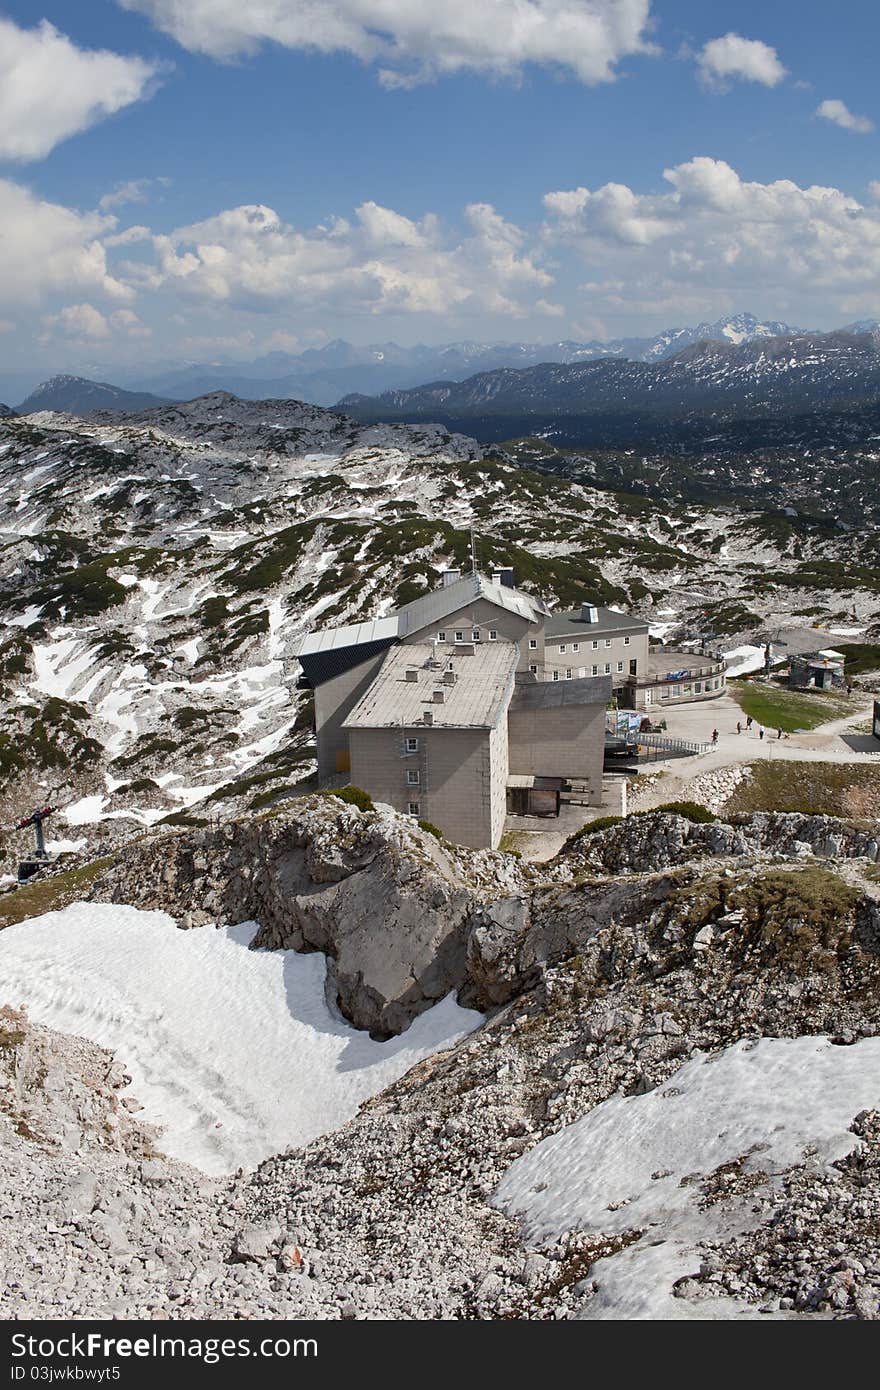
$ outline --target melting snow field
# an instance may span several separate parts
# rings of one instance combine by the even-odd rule
[[[257,1163],[270,1154],[303,1144],[344,1124],[366,1098],[380,1091],[423,1058],[449,1045],[483,1022],[481,1014],[459,1008],[452,995],[416,1019],[405,1035],[379,1044],[333,1015],[324,998],[325,956],[247,950],[255,925],[179,931],[170,915],[122,906],[79,903],[8,928],[0,936],[1,1003],[26,1004],[32,1019],[58,1030],[83,1036],[114,1051],[132,1077],[131,1092],[144,1107],[139,1118],[163,1127],[162,1150],[215,1176]]]
[[[858,1141],[847,1129],[859,1110],[880,1106],[880,1038],[866,1038],[852,1046],[834,1046],[824,1037],[743,1040],[710,1059],[698,1054],[658,1088],[644,1095],[611,1097],[574,1124],[543,1141],[510,1167],[496,1190],[493,1203],[522,1220],[529,1241],[552,1241],[571,1228],[607,1233],[644,1229],[643,1238],[618,1254],[597,1262],[591,1274],[600,1287],[586,1308],[586,1318],[668,1319],[749,1316],[757,1312],[725,1298],[697,1303],[672,1297],[672,1283],[699,1268],[700,1256],[694,1253],[696,1242],[751,1226],[748,1203],[733,1211],[722,1204],[699,1211],[700,1180],[722,1164],[749,1154],[746,1169],[776,1172],[803,1160],[807,1146],[814,1146],[819,1161],[829,1162],[851,1151]]]

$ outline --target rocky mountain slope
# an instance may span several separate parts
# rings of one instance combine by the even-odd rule
[[[465,419],[470,415],[481,417],[627,415],[670,416],[712,414],[756,416],[876,403],[880,387],[880,337],[875,333],[835,333],[761,338],[736,342],[699,341],[660,361],[637,362],[606,359],[578,364],[545,364],[520,370],[504,369],[481,373],[460,383],[434,382],[413,390],[386,392],[375,400],[346,397],[338,405],[361,419]]]
[[[125,413],[139,411],[164,404],[162,397],[143,392],[128,391],[104,382],[97,382],[78,376],[58,375],[38,385],[17,408],[17,414],[24,416],[45,411],[61,412],[79,416],[87,416],[98,411],[111,410]]]
[[[672,462],[658,481],[656,500],[633,496],[628,478],[609,485],[602,474],[576,481],[518,468],[515,459],[435,426],[367,425],[297,402],[247,402],[219,395],[136,414],[90,420],[47,414],[0,422],[0,609],[6,630],[0,646],[0,819],[9,824],[57,786],[66,813],[52,824],[55,842],[93,852],[169,815],[205,818],[263,804],[312,773],[311,713],[289,653],[297,637],[315,623],[354,620],[408,600],[435,584],[439,567],[468,563],[471,525],[481,566],[511,562],[520,584],[563,606],[579,603],[585,593],[653,617],[672,608],[685,628],[711,603],[720,634],[773,614],[816,614],[849,627],[854,604],[864,613],[876,608],[876,533],[783,513],[781,494],[711,502],[671,496]],[[4,839],[4,866],[17,857],[18,843]]]
[[[392,813],[367,813],[320,797],[259,822],[238,823],[220,837],[188,830],[126,850],[92,896],[201,909],[216,919],[283,899],[289,913],[323,921],[323,946],[338,962],[353,947],[370,973],[368,942],[353,943],[351,905],[392,887],[399,912],[384,941],[401,967],[411,958],[400,905],[445,920],[461,948],[434,947],[441,979],[489,1011],[485,1025],[377,1094],[341,1129],[214,1184],[162,1156],[162,1136],[137,1131],[135,1098],[119,1092],[123,1077],[94,1046],[50,1033],[7,1008],[0,1038],[0,1175],[16,1218],[1,1233],[2,1313],[19,1317],[39,1306],[57,1316],[534,1318],[751,1317],[875,1319],[880,1311],[877,1049],[880,996],[880,913],[876,875],[877,843],[860,826],[823,817],[746,817],[702,826],[659,812],[582,837],[547,867],[499,870],[497,853],[451,850]],[[593,1139],[637,1135],[608,1178]],[[711,1117],[703,1156],[663,1139],[687,1135],[698,1114]],[[693,1120],[669,1131],[659,1111],[696,1105]],[[241,855],[253,862],[253,888],[241,882]]]

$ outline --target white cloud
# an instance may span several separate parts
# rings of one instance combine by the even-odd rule
[[[725,35],[707,42],[697,56],[698,73],[705,85],[723,90],[731,80],[756,82],[768,87],[774,87],[782,81],[787,73],[774,48],[759,40],[748,39],[730,31]]]
[[[14,303],[38,303],[48,295],[63,293],[67,296],[85,291],[99,293],[116,301],[131,299],[132,291],[108,267],[102,236],[114,228],[116,219],[97,213],[82,214],[66,207],[41,200],[26,188],[12,181],[0,179],[0,309]]]
[[[868,193],[872,200],[876,202],[880,202],[880,180],[871,180],[868,185]]]
[[[185,47],[223,60],[254,52],[267,41],[297,50],[351,53],[366,63],[381,62],[380,77],[387,86],[404,85],[463,70],[505,75],[518,73],[526,63],[556,66],[591,84],[615,79],[617,62],[629,55],[651,50],[645,35],[650,16],[650,0],[442,0],[442,4],[419,0],[249,0],[246,5],[239,0],[118,0],[122,7],[144,13]]]
[[[285,223],[273,209],[259,205],[232,208],[202,222],[153,239],[154,261],[128,263],[123,271],[146,290],[173,289],[175,293],[206,304],[266,313],[283,306],[322,313],[432,315],[446,317],[457,311],[520,317],[553,281],[526,246],[526,235],[487,204],[473,204],[465,209],[466,234],[448,235],[432,213],[416,221],[368,200],[357,209],[353,222],[341,218],[305,231]]]
[[[834,99],[829,99],[821,102],[814,114],[851,132],[865,134],[874,131],[874,123],[868,118],[851,112],[842,100]]]
[[[10,20],[0,16],[0,158],[24,162],[45,157],[60,142],[147,95],[157,79],[157,66],[137,57],[127,57],[104,50],[83,50],[44,19],[35,29],[22,29]]]
[[[853,296],[859,296],[876,311],[880,306],[880,207],[865,206],[836,187],[803,187],[784,179],[769,183],[747,182],[726,162],[701,156],[664,171],[667,192],[638,193],[624,185],[608,184],[594,191],[584,188],[549,193],[543,201],[551,219],[544,232],[551,246],[575,248],[589,268],[589,278],[580,286],[589,312],[602,315],[612,310],[634,316],[669,314],[672,321],[685,321],[689,310],[700,314],[758,303],[766,313],[800,303],[799,315],[808,321],[846,311]]]
[[[157,182],[167,184],[167,179],[154,180],[149,178],[140,178],[126,181],[116,186],[113,190],[102,196],[99,202],[99,209],[106,211],[131,203],[143,203],[148,200],[150,188]]]
[[[67,337],[95,341],[105,340],[111,336],[110,324],[104,315],[90,303],[81,303],[63,307],[57,315],[47,316],[45,320],[48,328],[58,330]]]

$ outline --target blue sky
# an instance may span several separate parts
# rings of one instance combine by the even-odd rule
[[[874,0],[701,3],[671,0],[320,0],[210,0],[0,0],[0,364],[252,357],[277,347],[293,351],[341,335],[356,341],[549,340],[646,332],[739,309],[814,327],[880,315],[880,165],[875,71],[880,15]]]

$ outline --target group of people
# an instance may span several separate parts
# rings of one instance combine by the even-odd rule
[[[742,734],[744,727],[747,734],[751,731],[754,722],[752,716],[748,714],[744,726],[741,720],[737,722],[736,731],[738,735]],[[717,746],[719,735],[717,728],[713,730],[711,737],[711,742],[713,746]],[[776,734],[777,739],[788,738],[788,733],[784,734],[782,729],[778,728]],[[762,727],[758,726],[758,732],[759,740],[764,740],[766,730]]]

